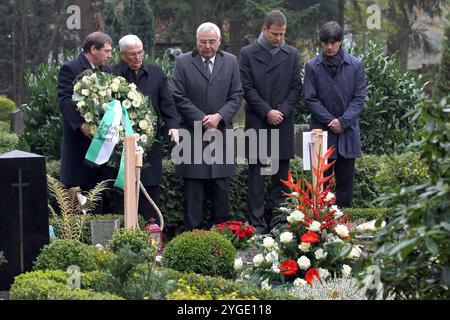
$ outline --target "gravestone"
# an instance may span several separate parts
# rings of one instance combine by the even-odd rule
[[[24,114],[21,110],[17,109],[10,114],[11,119],[10,128],[11,133],[14,133],[19,135],[23,133],[25,128],[24,118]]]
[[[44,245],[49,243],[49,229],[47,199],[47,189],[45,157],[20,151],[13,151],[0,155],[0,251],[3,251],[7,263],[0,266],[0,291],[9,289],[15,276],[31,270],[33,262]]]
[[[119,229],[119,220],[105,219],[97,219],[91,221],[91,239],[92,245],[100,244],[104,247],[108,242],[108,241],[112,239],[115,231]]]

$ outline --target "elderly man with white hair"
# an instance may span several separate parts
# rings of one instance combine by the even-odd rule
[[[124,77],[130,83],[134,83],[139,91],[146,95],[151,100],[154,110],[163,121],[169,132],[163,132],[159,120],[156,135],[156,140],[151,149],[147,154],[144,160],[144,167],[141,173],[141,180],[146,189],[155,202],[159,207],[160,201],[160,190],[159,186],[162,182],[162,158],[161,141],[164,134],[171,136],[172,141],[178,144],[178,138],[179,116],[177,112],[170,92],[168,86],[167,77],[164,72],[159,66],[148,63],[143,60],[145,54],[142,41],[135,35],[126,35],[120,39],[119,44],[121,56],[121,61],[112,67],[114,74]],[[139,206],[139,212],[147,220],[154,218],[158,220],[155,210],[146,201],[145,197],[141,196]],[[116,194],[114,202],[116,211],[123,212],[123,196]]]
[[[190,151],[182,150],[190,153],[190,163],[182,163],[176,166],[176,173],[184,179],[185,221],[186,229],[190,230],[203,227],[203,202],[205,190],[209,190],[212,194],[213,212],[214,223],[220,223],[229,219],[229,194],[230,178],[235,172],[235,164],[226,163],[225,159],[215,159],[211,161],[207,156],[210,149],[210,141],[204,141],[203,137],[195,136],[193,132],[220,132],[223,138],[227,129],[232,129],[232,119],[239,109],[243,93],[240,78],[238,61],[234,55],[220,50],[221,36],[219,27],[209,21],[197,27],[197,46],[195,50],[177,57],[173,77],[173,94],[176,107],[182,118],[181,127],[190,133]],[[227,139],[214,139],[215,154],[227,155]],[[199,151],[196,146],[201,146]]]

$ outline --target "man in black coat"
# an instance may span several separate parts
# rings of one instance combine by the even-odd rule
[[[111,58],[112,41],[109,35],[99,32],[95,32],[88,35],[83,46],[83,52],[78,55],[77,58],[62,65],[59,73],[57,86],[58,102],[63,115],[64,122],[63,127],[63,139],[61,153],[61,182],[67,187],[73,187],[78,186],[83,190],[89,190],[97,183],[112,177],[111,173],[106,164],[95,168],[90,167],[85,163],[84,159],[92,139],[89,129],[83,118],[72,101],[73,88],[75,84],[85,70],[100,71],[110,73],[111,71],[109,67],[105,65],[106,61]]]
[[[174,142],[178,144],[178,136],[179,118],[170,92],[168,86],[167,78],[163,70],[159,66],[147,63],[143,60],[144,54],[142,41],[136,35],[127,35],[120,39],[119,44],[122,60],[117,64],[112,66],[113,74],[124,77],[129,83],[133,83],[137,86],[137,90],[141,92],[151,100],[153,107],[159,118],[163,120],[168,129],[168,133],[163,132],[158,122],[158,126],[156,132],[156,140],[144,159],[144,167],[141,173],[141,180],[150,196],[157,205],[160,205],[160,186],[163,178],[161,141],[164,134],[169,134]],[[154,218],[158,220],[156,212],[143,195],[140,195],[139,212],[146,219]],[[115,208],[117,212],[123,212],[123,197],[115,194]]]
[[[265,164],[259,151],[256,155],[248,154],[249,166],[248,193],[248,205],[250,222],[259,233],[266,233],[284,219],[280,213],[274,217],[276,209],[281,207],[284,202],[283,191],[288,192],[280,180],[287,180],[290,159],[294,158],[294,107],[298,103],[301,92],[301,86],[300,69],[298,59],[298,50],[284,43],[284,38],[287,25],[286,19],[282,12],[275,10],[267,14],[258,40],[242,49],[240,65],[241,77],[246,103],[246,112],[245,129],[255,129],[259,140],[262,134],[261,129],[266,129],[269,137],[274,129],[279,131],[279,139],[269,139],[266,147],[269,152],[274,153],[270,147],[276,144],[279,148],[279,154],[271,154],[272,163],[277,160],[279,164],[279,170],[272,176],[272,185],[270,193],[271,206],[274,212],[265,212],[264,197],[264,185],[265,177],[261,171]]]
[[[335,146],[335,151],[330,158],[336,160],[334,166],[324,176],[330,175],[334,170],[336,185],[336,204],[340,207],[352,207],[352,202],[355,158],[361,156],[361,144],[359,118],[364,106],[366,94],[366,85],[364,67],[361,61],[346,52],[342,49],[343,31],[341,27],[337,22],[331,21],[321,27],[320,36],[323,52],[305,64],[305,74],[304,83],[306,104],[311,112],[311,129],[319,129],[328,130],[328,147]]]

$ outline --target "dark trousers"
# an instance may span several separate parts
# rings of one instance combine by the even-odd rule
[[[251,225],[253,225],[258,233],[269,233],[269,228],[272,229],[286,218],[281,213],[274,213],[274,209],[280,208],[285,202],[285,197],[283,196],[283,192],[290,193],[289,189],[279,180],[287,180],[287,178],[289,167],[289,160],[280,160],[278,172],[275,175],[271,176],[271,185],[269,190],[270,198],[270,206],[273,210],[265,211],[265,202],[264,186],[266,176],[261,175],[261,169],[264,166],[260,164],[249,164],[248,187],[248,204],[249,218]]]
[[[229,202],[229,194],[230,180],[229,178],[207,179],[196,179],[184,178],[184,193],[185,215],[185,225],[187,230],[191,230],[200,228],[202,224],[204,216],[203,211],[203,202],[206,187],[211,191],[213,208],[213,218],[215,224],[223,223],[229,219],[229,211],[230,207]]]
[[[160,219],[152,205],[150,204],[145,196],[141,190],[139,197],[139,202],[138,213],[143,216],[146,222],[152,218],[156,220],[157,224],[160,225]],[[124,214],[124,195],[122,190],[115,189],[114,196],[114,212],[118,214]],[[160,188],[157,184],[156,186],[145,186],[146,191],[158,207],[159,209],[161,204],[160,195]]]
[[[352,206],[353,190],[354,178],[355,158],[349,159],[344,158],[338,154],[338,156],[334,165],[324,173],[324,177],[328,176],[334,172],[336,203],[337,206],[341,208],[351,208]],[[328,160],[332,161],[333,159]]]

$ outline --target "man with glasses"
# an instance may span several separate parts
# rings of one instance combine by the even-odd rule
[[[206,138],[194,136],[194,131],[207,134],[219,131],[223,141],[214,140],[215,150],[221,149],[223,156],[227,155],[225,133],[225,129],[232,129],[232,118],[239,109],[243,92],[241,86],[238,63],[236,57],[219,49],[221,37],[220,29],[215,24],[207,22],[199,26],[197,30],[197,49],[177,57],[173,77],[173,95],[177,109],[182,118],[181,127],[189,132],[191,137],[191,163],[182,163],[176,167],[176,173],[184,179],[185,221],[186,229],[190,230],[202,227],[203,219],[203,204],[204,194],[208,189],[212,194],[214,224],[221,223],[229,219],[229,192],[230,178],[235,172],[235,165],[226,163],[225,159],[210,162],[207,155],[211,153],[209,143],[213,141],[202,141]],[[198,162],[193,160],[200,157]],[[198,151],[196,145],[201,146]]]
[[[326,172],[325,176],[330,175],[334,170],[336,185],[336,204],[340,207],[352,207],[352,202],[355,158],[361,156],[361,146],[359,118],[364,106],[366,94],[366,85],[364,67],[361,61],[344,51],[342,47],[343,33],[342,27],[336,22],[332,21],[322,25],[319,34],[323,52],[306,63],[304,82],[306,103],[311,113],[311,129],[319,128],[328,131],[328,147],[335,146],[335,151],[330,158],[336,160],[335,165]]]
[[[280,180],[287,180],[290,159],[294,158],[294,108],[300,99],[301,89],[300,69],[298,59],[298,50],[286,44],[284,38],[288,22],[282,12],[275,10],[268,13],[264,20],[261,33],[257,41],[241,49],[240,69],[246,107],[245,129],[256,129],[258,138],[258,147],[260,149],[261,129],[266,130],[269,138],[265,147],[268,153],[258,151],[257,154],[248,154],[249,166],[248,191],[248,206],[250,221],[258,233],[267,233],[278,224],[284,221],[284,217],[280,212],[276,212],[285,202],[283,192],[289,192]],[[270,204],[266,210],[264,200],[264,190],[265,176],[260,172],[267,163],[267,159],[261,159],[259,154],[268,154],[270,159],[276,159],[279,164],[279,170],[271,176]],[[272,130],[279,130],[279,139],[275,141],[270,140]],[[279,154],[271,154],[271,148],[276,143],[279,148]]]
[[[151,100],[152,105],[160,120],[162,119],[168,131],[163,133],[159,120],[157,126],[155,141],[152,147],[148,152],[144,160],[144,166],[141,172],[141,180],[150,196],[159,207],[160,203],[160,188],[159,186],[162,182],[162,151],[161,142],[165,134],[171,136],[172,141],[178,144],[178,137],[179,117],[174,105],[172,97],[168,87],[167,77],[164,72],[159,66],[148,63],[143,60],[145,54],[142,41],[135,35],[126,35],[119,40],[119,45],[121,56],[121,61],[112,67],[114,74],[124,77],[129,83],[133,83],[137,86],[137,90],[141,92]],[[143,195],[139,197],[139,212],[147,220],[154,218],[158,221],[159,219],[154,209]],[[118,212],[123,212],[123,196],[119,195],[117,190],[115,194],[115,210]]]
[[[58,95],[58,102],[62,112],[64,121],[63,126],[63,139],[61,153],[61,182],[67,187],[79,187],[84,191],[90,190],[97,183],[112,177],[111,173],[106,164],[95,168],[89,167],[84,160],[92,138],[88,127],[83,118],[72,101],[73,87],[77,80],[86,70],[99,71],[110,73],[111,71],[110,67],[104,64],[111,58],[112,42],[110,36],[101,32],[95,32],[88,35],[85,40],[83,46],[83,51],[73,60],[63,64],[58,75],[57,91]]]

